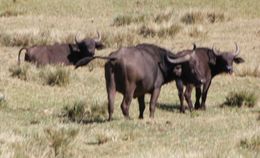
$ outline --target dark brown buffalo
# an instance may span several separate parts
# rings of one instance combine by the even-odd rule
[[[139,108],[140,113],[138,118],[143,118],[143,114],[145,107],[145,101],[144,103],[145,94],[151,94],[150,103],[150,117],[154,117],[155,106],[162,86],[163,85],[177,78],[181,75],[181,64],[190,61],[192,57],[195,52],[188,55],[182,56],[176,56],[170,52],[170,51],[152,44],[139,44],[139,45],[131,47],[122,48],[116,51],[111,53],[108,57],[100,57],[96,56],[91,58],[87,58],[83,59],[76,64],[76,68],[80,66],[84,65],[88,63],[92,60],[96,58],[100,58],[108,60],[105,65],[105,75],[108,99],[108,104],[109,120],[111,120],[114,109],[114,102],[116,91],[120,92],[123,96],[121,107],[123,114],[126,118],[129,118],[129,108],[132,98],[138,98]],[[199,76],[196,76],[196,74],[192,74],[196,78],[193,78],[196,83],[200,83]]]
[[[205,109],[206,107],[205,103],[206,101],[208,90],[211,84],[212,79],[217,75],[224,73],[233,73],[233,61],[237,64],[244,62],[244,60],[240,57],[238,57],[240,50],[236,43],[236,48],[235,52],[219,52],[215,50],[214,45],[212,49],[206,48],[197,48],[194,44],[194,51],[196,52],[191,61],[182,65],[182,73],[181,77],[176,80],[176,84],[179,92],[179,97],[181,106],[180,111],[185,113],[183,102],[184,96],[191,111],[192,108],[191,93],[194,85],[196,88],[196,96],[195,109]],[[194,74],[200,76],[203,84],[198,83],[191,80],[190,79],[197,77],[192,75]],[[191,54],[191,50],[190,52],[185,50],[176,54],[180,55],[184,55]],[[184,94],[183,93],[183,83],[186,87]],[[189,68],[195,65],[198,67]],[[201,103],[200,101],[201,98]]]
[[[81,59],[85,57],[93,56],[95,53],[95,49],[101,49],[105,47],[101,41],[101,37],[98,32],[98,38],[92,39],[87,38],[79,42],[77,40],[75,36],[75,43],[77,44],[58,44],[43,46],[35,46],[28,48],[21,48],[18,55],[18,64],[20,64],[20,55],[23,50],[26,50],[25,57],[25,61],[34,63],[39,66],[39,65],[54,64],[73,65],[75,64]]]

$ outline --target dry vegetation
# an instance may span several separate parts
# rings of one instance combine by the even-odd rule
[[[117,0],[79,0],[75,1],[65,0],[19,0],[15,2],[8,0],[0,0],[0,120],[0,157],[6,158],[13,157],[35,157],[39,158],[60,157],[222,157],[259,157],[260,109],[259,101],[260,91],[260,72],[259,68],[260,58],[259,28],[260,22],[259,0],[246,1],[226,0],[213,1],[205,0],[178,0],[174,1],[166,0],[135,0],[131,1]],[[33,65],[22,62],[20,67],[16,66],[18,50],[24,46],[41,45],[66,42],[74,43],[74,37],[77,33],[81,39],[85,37],[95,37],[98,29],[101,33],[107,48],[96,53],[100,55],[106,55],[120,47],[132,45],[143,42],[158,44],[175,52],[183,49],[192,48],[192,43],[196,43],[198,47],[202,46],[209,47],[214,43],[222,50],[234,50],[233,41],[237,42],[241,49],[241,55],[246,62],[240,65],[235,65],[235,75],[222,75],[214,78],[209,92],[206,111],[195,111],[191,113],[181,114],[178,109],[179,103],[177,91],[174,82],[163,87],[155,114],[155,119],[149,119],[148,97],[146,98],[147,106],[144,120],[138,120],[138,109],[137,100],[132,102],[130,110],[131,120],[125,120],[122,115],[120,107],[122,96],[118,94],[116,98],[114,115],[115,119],[111,122],[106,122],[107,99],[103,69],[104,61],[94,60],[89,67],[81,68],[76,70],[72,67],[50,66],[38,68]],[[227,106],[219,107],[224,103],[233,107]]]

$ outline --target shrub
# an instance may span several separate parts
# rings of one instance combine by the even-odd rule
[[[243,148],[253,150],[259,151],[260,149],[260,136],[256,135],[255,135],[250,138],[246,138],[241,140],[240,142],[240,146]]]
[[[225,100],[224,105],[230,106],[232,107],[236,107],[234,106],[240,107],[244,105],[250,107],[251,107],[255,106],[257,102],[257,98],[255,94],[256,93],[251,92],[243,91],[239,92],[233,92],[229,93],[227,97],[226,98],[226,102]]]
[[[14,65],[16,66],[13,66],[9,68],[9,72],[11,73],[11,77],[16,77],[22,80],[27,80],[28,78],[28,73],[29,67],[28,65],[24,65],[20,66],[18,65]]]
[[[47,85],[54,86],[56,85],[61,86],[65,86],[69,84],[70,80],[70,71],[61,66],[57,66],[57,67],[54,68],[56,69],[51,69],[51,67],[46,67],[40,74],[40,78],[41,76],[44,80],[44,81]]]

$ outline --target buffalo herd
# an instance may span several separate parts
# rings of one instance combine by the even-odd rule
[[[242,58],[238,57],[240,50],[236,42],[234,52],[220,52],[213,46],[212,48],[198,47],[194,44],[192,49],[183,50],[174,54],[169,50],[153,44],[142,43],[135,46],[123,47],[113,52],[108,56],[95,56],[95,49],[102,49],[106,47],[101,41],[101,36],[98,32],[98,38],[89,38],[79,41],[75,38],[75,44],[58,44],[43,46],[35,46],[28,48],[21,48],[18,55],[18,64],[20,64],[20,55],[23,50],[26,50],[24,59],[25,61],[35,63],[37,66],[49,64],[54,64],[73,65],[77,68],[86,65],[94,59],[98,59],[107,60],[104,67],[105,71],[106,89],[107,91],[109,120],[111,120],[114,109],[114,104],[116,92],[122,93],[123,97],[121,107],[122,112],[125,118],[129,118],[129,108],[133,98],[137,98],[139,106],[139,118],[143,118],[143,114],[145,109],[145,94],[151,94],[149,105],[150,117],[153,118],[157,101],[161,90],[161,86],[175,80],[180,102],[180,111],[184,113],[185,109],[183,103],[184,97],[188,105],[190,112],[194,108],[191,99],[191,93],[194,86],[196,90],[196,94],[195,109],[206,109],[205,104],[209,87],[213,78],[217,75],[223,73],[233,73],[233,62],[237,64],[244,62]]]

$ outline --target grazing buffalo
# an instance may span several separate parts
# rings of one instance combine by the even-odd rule
[[[92,39],[87,38],[79,42],[77,40],[75,36],[75,43],[77,44],[58,44],[43,46],[35,46],[28,48],[21,48],[18,55],[18,64],[20,64],[20,55],[23,50],[26,50],[25,57],[25,61],[35,63],[38,67],[39,65],[54,64],[73,65],[75,64],[81,59],[85,57],[93,56],[95,53],[95,49],[101,49],[105,47],[101,41],[101,37],[98,32],[98,38]]]
[[[179,93],[179,97],[181,106],[180,111],[185,113],[183,103],[184,96],[190,109],[191,111],[192,107],[191,94],[193,86],[197,87],[196,88],[196,96],[195,109],[205,109],[206,107],[205,103],[206,101],[208,90],[210,86],[212,79],[217,75],[223,73],[233,73],[233,61],[237,64],[244,62],[244,60],[240,57],[238,57],[240,50],[235,42],[236,48],[235,52],[218,52],[213,45],[213,49],[205,48],[197,48],[194,44],[194,50],[196,52],[192,59],[189,63],[184,63],[182,66],[182,73],[180,78],[176,79],[176,85]],[[197,77],[192,75],[194,74],[199,75],[202,80],[202,84],[190,80]],[[184,55],[191,54],[192,51],[183,50],[176,55]],[[186,87],[184,94],[183,93],[183,83]],[[189,68],[195,65],[198,67]],[[202,97],[201,103],[200,101],[201,95]]]
[[[181,75],[182,68],[181,67],[182,63],[189,62],[194,55],[195,52],[182,56],[177,56],[171,53],[170,51],[152,44],[141,44],[131,47],[121,48],[117,51],[113,52],[107,57],[102,57],[96,56],[88,58],[83,59],[76,64],[76,68],[80,66],[85,65],[95,58],[100,58],[108,60],[105,65],[105,73],[106,85],[108,97],[108,104],[109,120],[111,120],[114,107],[114,102],[116,91],[120,92],[123,96],[121,107],[123,114],[126,118],[129,118],[129,108],[132,98],[138,98],[139,108],[139,118],[143,118],[143,114],[145,107],[145,101],[144,103],[145,94],[147,93],[151,94],[150,103],[150,117],[154,117],[155,106],[161,89],[161,86],[177,78]],[[201,80],[195,73],[191,75],[195,77],[193,81],[200,84]]]

